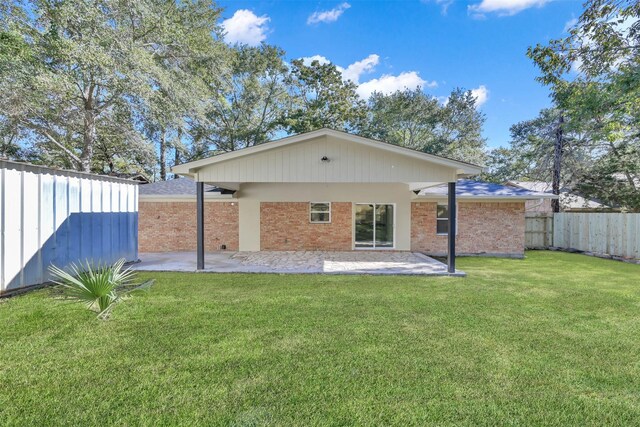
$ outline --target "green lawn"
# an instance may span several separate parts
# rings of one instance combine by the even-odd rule
[[[50,289],[0,301],[0,423],[11,425],[346,425],[631,425],[640,423],[640,266],[577,255],[553,252],[529,252],[525,260],[474,258],[459,260],[459,267],[468,273],[468,278],[434,278],[363,276],[269,275],[157,273],[143,275],[158,279],[150,293],[139,295],[115,308],[111,320],[101,321],[80,306],[52,298]]]

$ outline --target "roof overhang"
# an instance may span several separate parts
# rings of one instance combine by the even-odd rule
[[[196,201],[196,194],[139,194],[139,200],[144,201]],[[210,193],[204,192],[204,200],[233,200],[237,198],[234,194],[230,194]]]
[[[524,201],[529,200],[552,199],[557,199],[558,196],[550,194],[546,195],[536,195],[522,196],[524,195],[500,196],[474,195],[457,195],[455,199],[462,200],[485,201],[508,201],[519,200]],[[414,199],[435,200],[443,200],[447,199],[447,195],[437,194],[431,194],[427,195],[417,195]]]

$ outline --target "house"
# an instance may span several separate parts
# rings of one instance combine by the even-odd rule
[[[140,184],[147,184],[151,182],[148,177],[143,174],[139,173],[110,173],[109,176],[126,179],[136,181]]]
[[[481,173],[479,166],[329,129],[322,129],[176,166],[171,171],[186,178],[141,186],[139,205],[139,251],[198,251],[198,267],[203,266],[204,251],[230,250],[235,251],[340,251],[363,250],[416,251],[436,255],[455,255],[457,244],[459,254],[484,254],[519,257],[524,254],[524,214],[526,200],[556,197],[547,193],[539,193],[490,184],[459,180]],[[458,223],[454,238],[448,239],[449,227],[455,228]]]
[[[589,199],[569,190],[568,188],[564,187],[560,189],[560,210],[563,212],[580,212],[611,211],[611,207],[593,199]],[[552,194],[552,185],[550,182],[538,181],[508,181],[505,185],[516,188],[528,190],[534,192]],[[542,198],[540,199],[527,201],[525,205],[525,209],[528,215],[551,215],[553,211],[550,198]]]

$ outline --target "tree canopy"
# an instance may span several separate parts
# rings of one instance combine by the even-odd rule
[[[369,116],[363,134],[381,140],[432,154],[439,155],[473,163],[482,164],[485,158],[485,140],[480,133],[485,119],[483,114],[476,109],[476,101],[470,91],[455,89],[444,103],[434,97],[425,94],[421,87],[414,90],[407,89],[390,94],[374,93],[369,100]]]
[[[43,0],[31,2],[22,7],[17,3],[2,15],[1,55],[3,77],[0,81],[0,91],[11,95],[0,99],[0,107],[4,122],[13,124],[33,138],[32,153],[49,161],[85,171],[109,172],[117,163],[135,168],[145,159],[151,159],[148,142],[141,131],[141,122],[152,122],[162,126],[177,122],[181,116],[197,107],[199,82],[194,70],[198,67],[214,68],[222,43],[216,36],[219,11],[206,1],[177,2],[169,0],[151,0],[136,2],[122,2],[113,0],[52,2]]]
[[[365,103],[358,95],[356,91],[357,87],[353,82],[344,80],[341,73],[334,64],[324,64],[315,59],[308,65],[301,59],[292,61],[290,73],[287,78],[291,102],[283,113],[282,123],[287,131],[291,133],[303,133],[324,127],[351,132],[358,132],[363,125],[366,115]]]
[[[496,150],[490,156],[492,178],[498,180],[508,176],[546,180],[553,175],[565,185],[585,195],[627,210],[640,211],[640,85],[640,3],[628,0],[591,0],[585,3],[585,10],[567,37],[529,48],[528,55],[540,69],[539,81],[550,88],[554,108],[542,111],[538,118],[516,124],[512,128],[511,148]],[[555,162],[550,162],[550,153],[554,151]]]
[[[640,211],[640,3],[629,0],[590,0],[567,37],[531,47],[527,53],[540,70],[539,82],[549,87],[553,106],[541,111],[538,116],[512,125],[510,145],[488,152],[482,133],[485,119],[472,92],[457,87],[445,99],[432,96],[420,88],[373,94],[365,100],[358,93],[358,86],[343,75],[343,70],[331,63],[301,59],[288,60],[283,49],[262,43],[259,47],[225,43],[220,22],[221,10],[212,0],[144,0],[133,2],[112,0],[10,1],[0,5],[0,136],[0,157],[99,173],[144,173],[155,179],[168,179],[170,165],[264,143],[274,138],[329,127],[460,160],[490,166],[486,178],[501,182],[508,179],[552,180],[556,191],[561,184],[625,209]]]

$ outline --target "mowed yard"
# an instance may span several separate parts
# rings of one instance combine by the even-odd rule
[[[100,321],[82,307],[54,298],[50,289],[0,301],[0,423],[8,425],[419,425],[631,425],[640,423],[640,266],[572,254],[529,251],[525,260],[478,258],[459,259],[459,267],[469,273],[467,278],[293,275],[154,273],[140,276],[158,280],[149,293],[142,293],[116,307],[110,320]]]

